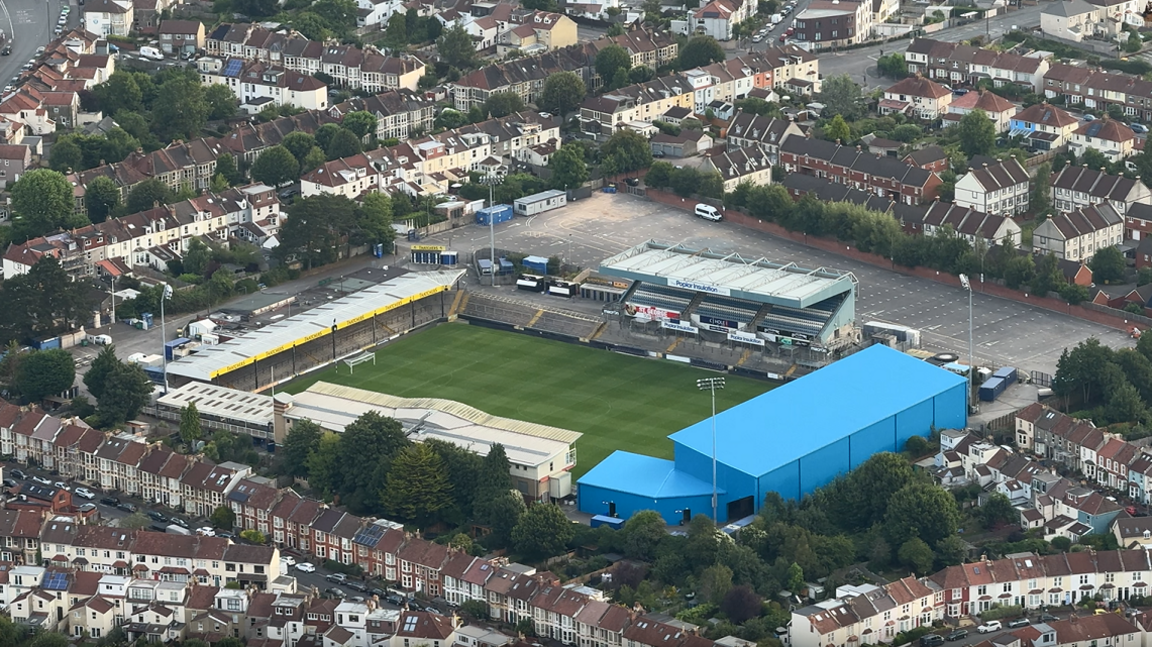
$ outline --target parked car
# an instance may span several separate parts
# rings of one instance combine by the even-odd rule
[[[74,495],[82,498],[88,500],[92,500],[96,497],[94,493],[88,489],[84,487],[77,487],[74,492]]]
[[[2,480],[4,486],[9,488],[17,486],[17,483],[14,479],[6,478]]]
[[[147,514],[150,518],[158,522],[167,522],[168,520],[165,515],[159,512],[155,511],[148,511]]]
[[[1144,133],[1148,133],[1149,129],[1145,126],[1141,124],[1137,123],[1133,123],[1129,126],[1134,132],[1142,134]]]
[[[335,583],[340,584],[346,584],[348,581],[347,575],[340,573],[330,573],[325,576],[326,581]]]
[[[938,647],[945,643],[944,637],[938,634],[928,634],[920,637],[920,647]]]
[[[342,589],[335,587],[329,587],[323,592],[326,594],[336,598],[342,599],[347,597],[347,595]]]
[[[23,480],[27,477],[21,470],[17,469],[10,470],[10,474],[13,478]]]
[[[303,562],[295,565],[296,570],[306,573],[312,573],[316,571],[316,567],[312,564],[307,562]]]
[[[981,625],[977,629],[978,633],[983,634],[995,632],[1001,630],[1003,627],[1001,622],[994,620]]]
[[[959,629],[950,633],[945,636],[946,641],[957,641],[962,640],[968,636],[969,632],[963,629]]]
[[[363,583],[356,581],[349,581],[344,584],[346,587],[359,592],[367,592],[369,587]]]
[[[121,503],[116,506],[119,509],[130,513],[134,513],[138,510],[137,506],[131,503],[125,503]]]
[[[120,500],[115,497],[105,497],[100,499],[99,503],[104,505],[116,507],[120,505]]]
[[[1009,628],[1018,628],[1028,626],[1030,625],[1030,621],[1026,618],[1018,618],[1009,622],[1007,626]]]
[[[65,490],[70,491],[70,487],[65,483],[61,481],[57,481],[53,484],[56,488]]]
[[[217,535],[214,529],[210,527],[200,527],[195,530],[195,533],[203,536],[214,537]]]
[[[96,505],[91,503],[87,503],[80,506],[79,509],[80,512],[85,513],[96,510]]]
[[[1058,621],[1059,618],[1051,614],[1047,613],[1043,613],[1038,616],[1038,621],[1044,623]]]
[[[1083,121],[1093,121],[1097,118],[1093,115],[1089,114],[1085,114],[1084,116],[1083,114]]]
[[[173,517],[168,520],[172,523],[186,529],[189,528],[188,522],[182,519],[175,517]]]
[[[373,588],[369,590],[370,595],[377,596],[383,600],[386,596],[386,592],[382,589],[378,588]]]
[[[37,476],[32,476],[31,480],[36,483],[48,486],[52,486],[53,482],[49,479],[43,477]]]

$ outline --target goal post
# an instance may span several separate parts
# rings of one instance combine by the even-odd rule
[[[375,352],[365,352],[353,357],[347,358],[343,361],[350,368],[350,374],[354,374],[354,368],[356,365],[370,361],[375,365],[376,363],[376,356]]]

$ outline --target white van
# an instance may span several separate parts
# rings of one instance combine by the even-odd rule
[[[717,222],[722,220],[722,216],[716,208],[706,204],[696,204],[695,211],[695,215],[709,221]]]
[[[163,60],[164,58],[163,54],[156,48],[148,46],[145,46],[140,48],[139,52],[141,56],[153,60]]]

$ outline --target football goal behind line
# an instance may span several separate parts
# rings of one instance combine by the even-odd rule
[[[347,358],[343,360],[350,370],[350,374],[354,374],[354,366],[370,361],[375,365],[376,361],[376,356],[375,352],[365,352],[354,357]]]

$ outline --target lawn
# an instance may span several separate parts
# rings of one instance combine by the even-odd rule
[[[405,397],[436,397],[462,402],[494,415],[575,430],[584,435],[577,443],[578,459],[575,476],[582,475],[617,448],[671,459],[673,446],[666,436],[710,415],[710,396],[696,390],[695,379],[717,375],[678,363],[639,358],[513,333],[459,324],[446,324],[402,338],[377,351],[376,364],[359,364],[351,376],[347,366],[311,374],[286,386],[288,393],[300,392],[319,380]],[[717,393],[717,410],[725,409],[772,389],[770,383],[728,375],[725,389]]]

